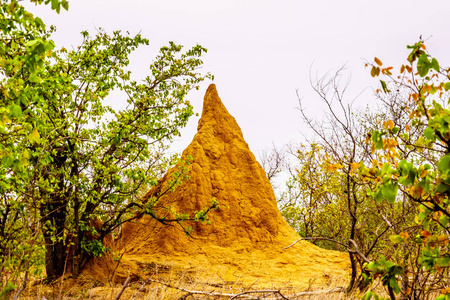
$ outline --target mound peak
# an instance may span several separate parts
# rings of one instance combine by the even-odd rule
[[[207,225],[199,222],[189,223],[194,229],[194,237],[199,239],[198,244],[209,243],[224,247],[228,247],[234,244],[246,245],[250,248],[258,247],[263,243],[274,243],[282,228],[287,235],[295,239],[297,235],[284,221],[278,210],[274,193],[264,171],[251,152],[235,119],[229,113],[219,97],[214,83],[208,89],[204,98],[203,112],[198,124],[198,132],[183,153],[183,158],[192,157],[192,161],[189,167],[189,173],[190,179],[186,181],[173,192],[161,198],[162,203],[172,203],[178,212],[190,212],[202,210],[214,197],[219,203],[219,208],[210,213],[211,224]],[[191,240],[185,238],[183,233],[176,228],[161,228],[160,235],[162,242],[158,246],[166,252],[171,250],[192,252],[197,250],[187,246],[182,240],[189,244]],[[149,191],[145,198],[157,197],[155,191],[165,190],[170,178],[169,173],[156,188]]]

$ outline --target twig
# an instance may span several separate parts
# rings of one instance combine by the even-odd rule
[[[305,296],[316,295],[332,293],[341,292],[345,292],[345,288],[343,287],[338,287],[330,290],[322,291],[303,292],[302,292],[290,295],[287,296],[290,297],[298,297]]]
[[[300,239],[294,242],[290,245],[281,249],[282,250],[288,249],[289,248],[293,246],[298,242],[303,240],[304,239]]]
[[[24,276],[23,283],[22,287],[17,291],[13,298],[13,300],[17,300],[19,296],[23,291],[26,288],[28,280],[28,271],[26,271]]]
[[[321,240],[333,242],[342,246],[346,248],[348,248],[348,246],[344,244],[333,239],[322,237],[305,237],[307,238],[303,238],[296,241],[290,245],[286,247],[281,249],[282,250],[288,249],[289,248],[293,246],[298,242],[304,240],[312,240],[313,242],[313,243],[318,240]]]
[[[113,283],[115,273],[118,267],[123,256],[126,252],[127,249],[125,249],[117,261],[117,263],[112,273],[111,274],[111,278],[108,278],[108,281],[111,288],[112,286],[112,281]]]
[[[270,293],[275,294],[275,298],[268,298],[271,299],[293,299],[293,297],[298,297],[314,295],[318,295],[332,293],[341,292],[345,292],[345,288],[341,287],[334,288],[329,290],[322,291],[302,292],[290,295],[284,296],[280,290],[252,290],[243,292],[236,294],[227,293],[211,292],[191,290],[175,286],[174,285],[157,280],[148,278],[145,282],[152,282],[164,285],[164,286],[182,291],[186,293],[178,300],[186,299],[191,295],[195,294],[211,296],[226,297],[230,297],[229,300],[237,299],[242,296],[245,296],[249,294],[257,294],[255,293],[264,294],[268,294]]]
[[[353,239],[349,239],[349,242],[353,245],[354,249],[354,253],[355,251],[366,263],[370,263],[371,262],[359,249],[356,243]]]
[[[252,290],[250,291],[246,291],[235,295],[230,298],[230,300],[235,299],[239,298],[238,297],[252,293],[259,293],[263,294],[268,293],[278,294],[283,299],[289,299],[287,298],[281,294],[280,290]]]
[[[126,281],[125,282],[122,287],[122,288],[116,297],[115,300],[119,300],[121,296],[127,287],[129,283],[130,279],[130,277],[127,277]]]
[[[153,282],[164,285],[170,288],[172,288],[191,294],[199,294],[213,296],[235,297],[235,294],[222,293],[212,292],[198,291],[192,290],[188,290],[180,287],[174,286],[170,284],[160,281],[148,278],[146,281],[149,282]]]

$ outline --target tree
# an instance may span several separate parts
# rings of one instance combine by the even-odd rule
[[[29,150],[21,147],[17,142],[16,137],[20,135],[27,136],[33,132],[31,126],[21,126],[15,122],[24,115],[20,104],[34,98],[28,87],[28,82],[24,81],[25,76],[33,80],[37,70],[43,67],[43,62],[49,55],[48,51],[54,47],[42,20],[28,12],[15,1],[9,1],[1,0],[0,5],[0,26],[1,30],[0,57],[0,141],[0,193],[1,197],[0,212],[0,278],[1,282],[0,297],[2,298],[8,293],[15,289],[18,277],[24,272],[24,284],[15,296],[17,297],[25,287],[30,269],[37,273],[40,272],[43,258],[42,254],[42,236],[39,231],[39,217],[35,210],[25,205],[26,196],[24,193],[27,181],[20,182],[17,178],[24,175],[22,166],[27,163],[30,156]],[[57,1],[53,0],[51,4],[52,8],[59,11],[61,7],[68,9],[67,1]],[[45,1],[38,0],[31,2],[40,3]],[[46,0],[45,4],[51,2]]]
[[[369,109],[364,113],[357,110],[343,98],[347,85],[342,86],[342,68],[335,73],[312,81],[313,87],[325,105],[328,118],[325,122],[316,122],[308,116],[300,98],[300,108],[303,118],[316,135],[316,139],[307,146],[299,147],[296,154],[295,170],[279,203],[283,215],[302,237],[328,249],[348,250],[352,269],[352,275],[348,290],[358,289],[363,290],[367,289],[369,271],[365,266],[368,262],[382,260],[384,256],[398,263],[406,256],[414,256],[414,248],[392,247],[389,236],[407,230],[408,234],[415,235],[418,231],[413,216],[417,210],[405,197],[399,197],[398,201],[392,201],[392,193],[388,190],[383,191],[390,201],[374,201],[372,191],[379,189],[380,180],[377,176],[383,172],[384,162],[394,157],[403,159],[412,155],[408,150],[394,151],[393,147],[398,144],[392,139],[386,139],[380,146],[382,151],[376,152],[371,142],[372,133],[390,127],[391,123],[382,121],[388,119],[410,126],[402,90],[398,90],[397,94],[384,98],[380,97],[382,106],[377,110]],[[416,141],[425,128],[415,125],[410,135],[410,141]],[[423,152],[420,159],[431,158],[429,154]],[[396,276],[399,269],[394,267],[391,275]]]
[[[106,250],[101,240],[124,222],[145,213],[164,223],[178,222],[190,217],[183,214],[180,218],[169,219],[165,214],[157,214],[158,199],[141,200],[140,192],[155,184],[160,175],[176,158],[163,155],[169,143],[193,114],[192,107],[186,97],[189,91],[211,75],[202,75],[197,70],[202,64],[201,56],[207,50],[198,45],[185,52],[175,42],[163,47],[150,67],[150,75],[140,82],[133,80],[127,68],[130,53],[141,45],[147,45],[148,41],[139,34],[133,37],[116,32],[110,35],[100,30],[94,38],[83,32],[83,42],[76,50],[54,49],[54,44],[50,39],[51,30],[47,31],[41,20],[32,16],[14,0],[10,3],[2,2],[4,45],[1,52],[1,116],[0,137],[3,141],[0,147],[1,159],[1,191],[5,201],[0,208],[1,218],[7,223],[14,219],[17,211],[23,211],[21,218],[32,215],[31,222],[41,230],[45,246],[45,261],[47,278],[52,280],[61,275],[69,268],[76,277],[86,261],[93,255],[99,255]],[[114,108],[114,99],[126,102],[126,109]],[[185,174],[180,171],[171,188],[179,184]],[[51,1],[54,9],[59,8],[56,2],[66,8],[66,2]],[[65,265],[71,260],[73,266]],[[0,256],[5,259],[5,251]]]
[[[403,198],[416,208],[414,224],[417,229],[412,235],[409,227],[400,228],[390,239],[393,247],[401,247],[407,250],[403,260],[391,261],[383,259],[371,262],[365,266],[371,273],[371,279],[381,276],[383,284],[388,288],[391,299],[395,299],[397,293],[405,299],[423,299],[437,292],[443,293],[436,299],[450,299],[450,291],[446,288],[449,275],[450,258],[449,247],[449,199],[450,181],[448,176],[450,168],[450,145],[449,118],[450,112],[448,104],[450,86],[449,77],[450,68],[442,68],[437,60],[428,53],[422,40],[407,48],[411,50],[406,63],[402,65],[398,76],[392,74],[393,67],[383,67],[382,61],[377,58],[370,64],[372,76],[386,76],[388,81],[380,80],[381,86],[377,93],[393,96],[400,90],[406,90],[406,97],[403,108],[408,115],[407,119],[386,119],[384,128],[371,132],[372,151],[384,158],[381,171],[369,167],[363,172],[372,172],[378,184],[371,194],[377,202],[385,201],[396,203]],[[374,293],[369,291],[366,298],[369,299]],[[423,128],[418,132],[413,132],[418,128]],[[397,281],[403,282],[401,288]],[[399,153],[406,154],[402,158]]]
[[[411,51],[406,64],[402,65],[398,76],[393,75],[393,67],[385,67],[377,57],[370,65],[372,76],[387,76],[388,80],[380,80],[380,88],[375,91],[381,103],[381,110],[375,113],[362,114],[351,110],[351,105],[345,105],[339,88],[339,75],[329,80],[321,79],[316,86],[316,90],[326,105],[330,118],[327,126],[314,123],[304,115],[305,119],[321,140],[321,145],[325,150],[327,168],[339,177],[343,187],[335,192],[337,204],[345,200],[349,222],[345,235],[352,264],[352,278],[349,289],[357,287],[362,290],[369,284],[379,279],[386,288],[391,299],[424,299],[442,293],[437,299],[450,299],[450,291],[446,288],[449,277],[450,258],[449,245],[449,224],[450,156],[449,97],[450,93],[449,68],[441,68],[438,61],[427,53],[422,41],[408,47]],[[365,293],[365,299],[381,298],[372,291]],[[322,219],[314,214],[314,222],[324,224]],[[309,162],[301,165],[307,167]],[[309,183],[314,181],[306,178]]]

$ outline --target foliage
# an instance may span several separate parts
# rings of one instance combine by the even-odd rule
[[[338,70],[333,76],[312,80],[313,87],[326,107],[328,119],[322,124],[308,118],[300,98],[300,108],[303,118],[319,138],[306,147],[300,147],[297,152],[296,168],[280,201],[280,207],[286,219],[303,237],[329,249],[346,248],[350,255],[352,274],[349,290],[357,288],[364,291],[371,282],[380,279],[393,300],[398,294],[407,299],[423,299],[442,289],[443,297],[447,297],[447,290],[443,288],[447,282],[450,257],[448,252],[449,226],[448,196],[450,188],[449,171],[450,163],[450,143],[448,99],[450,87],[448,70],[440,67],[438,61],[427,53],[424,44],[420,42],[409,47],[408,63],[400,67],[400,76],[394,77],[392,67],[384,67],[377,57],[371,65],[371,76],[387,76],[390,80],[380,80],[380,87],[376,92],[380,105],[378,110],[369,109],[366,113],[354,110],[351,104],[346,104],[343,97],[347,86],[342,87],[342,70]],[[365,296],[379,298],[373,291],[368,291]]]
[[[124,222],[146,213],[163,223],[179,222],[185,219],[205,220],[209,207],[191,217],[185,213],[171,220],[166,214],[158,215],[155,208],[159,206],[158,199],[142,199],[141,193],[156,183],[161,173],[176,161],[176,156],[170,157],[164,156],[168,144],[193,114],[192,107],[186,97],[189,91],[206,78],[213,78],[210,74],[202,75],[197,70],[202,64],[201,56],[207,50],[198,45],[184,52],[181,46],[174,43],[164,46],[149,68],[150,74],[140,82],[133,79],[127,67],[130,53],[148,41],[139,34],[133,37],[117,31],[111,35],[101,30],[93,37],[83,31],[83,43],[74,50],[56,49],[50,37],[52,29],[47,30],[42,20],[33,16],[14,0],[1,2],[2,44],[0,50],[0,140],[0,191],[3,201],[0,205],[1,234],[0,239],[0,271],[3,287],[9,282],[7,274],[13,270],[18,274],[31,268],[38,271],[45,250],[46,274],[52,280],[70,268],[75,276],[90,257],[100,255],[105,249],[101,241],[107,234],[115,230]],[[174,176],[169,192],[187,176],[183,169]],[[52,9],[57,11],[68,6],[66,1],[37,1],[51,3]],[[118,107],[117,103],[125,104],[126,108]]]
[[[318,245],[328,249],[339,250],[344,250],[340,244],[344,242],[341,237],[348,226],[347,219],[342,220],[342,222],[336,222],[336,220],[341,219],[342,211],[345,210],[345,203],[339,199],[343,196],[341,185],[341,178],[338,173],[329,168],[323,148],[315,142],[308,146],[302,145],[298,148],[294,154],[295,160],[291,162],[297,166],[291,173],[291,177],[286,184],[286,188],[279,197],[278,203],[282,214],[286,221],[304,238],[327,237],[339,242],[339,243],[319,239],[314,241]]]
[[[395,87],[408,89],[407,100],[408,124],[386,119],[384,129],[373,132],[371,139],[373,153],[383,153],[383,169],[367,168],[368,172],[373,172],[378,183],[375,189],[369,192],[377,201],[397,202],[402,195],[418,209],[414,222],[420,230],[412,235],[406,226],[390,238],[392,244],[415,250],[404,257],[403,261],[396,262],[398,268],[402,268],[401,275],[384,284],[395,293],[413,299],[427,297],[430,291],[437,290],[445,287],[450,263],[449,246],[449,192],[449,157],[450,143],[448,99],[450,87],[448,69],[441,68],[437,60],[431,57],[422,41],[408,47],[411,51],[407,59],[408,63],[401,66],[399,75],[395,77],[391,71],[393,67],[383,68],[380,60],[376,59],[371,72],[373,76],[383,75],[388,77],[390,82],[380,81],[382,88],[379,93],[391,94]],[[416,140],[411,138],[411,130],[414,126],[424,128]],[[397,289],[395,279],[404,281],[402,290]],[[409,155],[401,159],[398,152],[408,153]],[[439,298],[446,298],[447,290],[443,289],[444,295]],[[392,292],[390,298],[395,298]]]
[[[320,169],[308,167],[309,162],[300,161],[296,183],[303,199],[308,196],[302,194],[310,182],[321,181],[315,185],[321,188],[321,193],[316,194],[320,199],[318,209],[307,202],[300,204],[306,212],[322,210],[327,212],[319,215],[313,215],[310,223],[321,229],[304,238],[315,242],[322,241],[321,245],[329,249],[346,249],[349,253],[350,261],[352,270],[349,291],[356,288],[364,290],[368,284],[364,277],[366,272],[363,266],[371,258],[378,258],[384,255],[388,256],[392,254],[391,248],[387,247],[388,239],[387,234],[394,232],[396,225],[406,219],[411,211],[411,206],[388,203],[374,202],[367,191],[372,189],[377,182],[370,178],[371,174],[364,171],[366,165],[378,167],[378,162],[371,152],[370,147],[367,143],[367,133],[378,127],[378,120],[396,111],[396,103],[389,103],[387,112],[371,112],[364,114],[355,110],[351,104],[346,104],[344,96],[347,86],[341,86],[344,79],[343,69],[339,69],[336,73],[319,79],[311,80],[314,89],[326,107],[328,119],[324,122],[320,123],[308,117],[303,103],[300,98],[300,107],[303,118],[317,136],[317,140],[310,145],[311,152],[317,157],[316,164]],[[303,172],[308,176],[302,176]],[[322,174],[327,174],[325,178]]]
[[[39,234],[39,220],[36,209],[27,205],[28,197],[25,193],[29,179],[24,168],[28,163],[31,154],[30,149],[22,148],[15,137],[20,136],[32,139],[36,137],[37,131],[33,131],[32,124],[25,124],[19,125],[16,121],[27,117],[28,112],[21,105],[33,99],[28,83],[24,79],[24,73],[32,81],[36,79],[37,69],[43,68],[44,62],[51,53],[47,52],[55,47],[49,37],[49,32],[40,18],[34,16],[15,1],[4,1],[0,2],[0,27],[1,31],[0,56],[0,140],[0,155],[1,159],[0,170],[0,192],[1,196],[0,211],[0,292],[3,296],[13,292],[18,286],[18,279],[25,271],[24,282],[30,270],[35,274],[40,273],[44,261],[42,235]],[[53,9],[60,11],[60,7],[67,9],[69,4],[65,1],[51,1]],[[32,2],[39,3],[45,2],[37,0]],[[24,181],[20,182],[19,178],[23,177]]]

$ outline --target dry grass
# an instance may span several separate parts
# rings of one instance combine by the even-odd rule
[[[146,299],[150,300],[157,299],[270,299],[325,299],[336,300],[359,299],[358,295],[349,295],[345,293],[345,282],[338,282],[331,280],[325,285],[317,285],[313,279],[309,287],[301,288],[294,286],[258,286],[256,282],[252,284],[247,284],[242,280],[228,281],[217,275],[206,275],[202,272],[200,273],[169,274],[160,276],[156,275],[144,281],[132,281],[126,286],[119,284],[112,286],[99,286],[97,282],[84,278],[80,278],[76,281],[70,278],[57,282],[53,285],[31,284],[20,297],[20,299],[40,300],[45,299],[66,299],[71,300],[80,299],[115,300],[122,291],[121,299]]]

